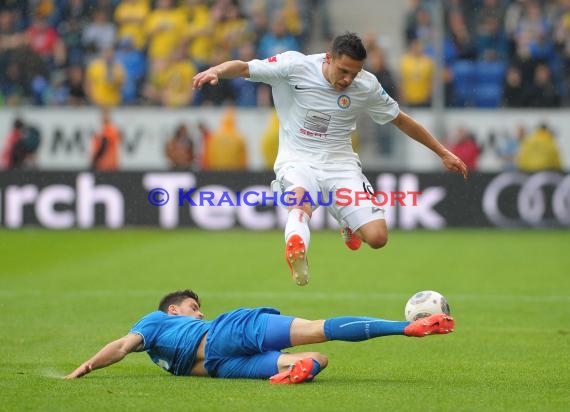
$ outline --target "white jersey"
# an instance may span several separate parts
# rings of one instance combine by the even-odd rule
[[[399,113],[399,106],[384,90],[374,75],[364,70],[360,71],[349,87],[340,92],[336,91],[323,75],[322,70],[325,54],[305,55],[298,52],[290,51],[262,60],[253,60],[248,62],[251,81],[263,82],[272,86],[273,98],[280,122],[278,155],[275,164],[276,173],[286,163],[302,161],[309,163],[323,169],[337,170],[348,164],[360,167],[358,155],[352,150],[351,133],[356,129],[356,120],[361,113],[368,113],[376,123],[383,124],[392,121]]]

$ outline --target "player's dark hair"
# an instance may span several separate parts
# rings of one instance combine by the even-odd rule
[[[367,56],[367,52],[364,46],[362,41],[358,35],[352,32],[346,32],[334,38],[331,50],[331,53],[335,58],[344,55],[346,55],[354,60],[361,61],[365,60]]]
[[[200,301],[198,295],[192,290],[187,289],[183,290],[177,291],[170,293],[162,298],[157,309],[166,313],[168,312],[168,307],[171,305],[180,305],[185,299],[190,298],[194,299],[200,307]]]

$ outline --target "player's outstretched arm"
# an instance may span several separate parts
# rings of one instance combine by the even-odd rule
[[[126,336],[111,342],[106,345],[96,354],[91,358],[82,364],[76,369],[63,378],[68,380],[71,379],[79,378],[89,373],[93,370],[102,368],[111,365],[120,361],[127,355],[132,352],[142,349],[143,340],[142,336],[135,334],[128,334]]]
[[[452,153],[433,137],[429,131],[418,122],[401,110],[397,117],[391,122],[403,132],[415,140],[421,143],[433,151],[440,157],[445,168],[450,171],[461,173],[466,180],[468,176],[467,166],[461,159]]]
[[[193,78],[193,90],[199,89],[207,83],[213,86],[218,84],[219,79],[230,79],[240,77],[249,78],[249,67],[248,63],[240,60],[231,60],[217,65],[197,74]]]

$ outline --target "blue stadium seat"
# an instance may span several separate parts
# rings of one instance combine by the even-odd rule
[[[506,64],[500,61],[492,62],[482,61],[477,63],[476,62],[475,94],[474,92],[475,106],[478,107],[491,108],[501,106],[502,92],[505,78]]]
[[[473,95],[476,76],[475,65],[472,61],[466,60],[458,60],[452,64],[451,69],[453,73],[453,90],[452,105],[458,107],[467,107],[473,105]]]
[[[506,66],[504,62],[500,61],[491,62],[485,61],[481,61],[476,63],[476,75],[477,83],[490,84],[503,84],[506,70]]]
[[[500,106],[502,101],[503,85],[490,83],[486,84],[476,84],[476,91],[474,94],[474,103],[476,107],[483,108],[495,108]]]

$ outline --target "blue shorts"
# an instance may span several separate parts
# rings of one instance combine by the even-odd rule
[[[294,318],[287,316],[282,316],[278,310],[271,308],[257,308],[255,309],[238,309],[221,315],[213,321],[206,339],[204,366],[210,376],[226,378],[268,378],[278,372],[277,361],[281,354],[281,350],[291,346],[290,337],[290,326]]]

